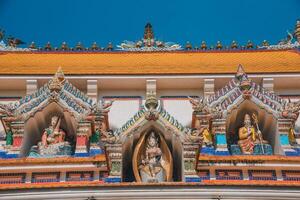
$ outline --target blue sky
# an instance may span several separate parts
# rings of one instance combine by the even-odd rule
[[[159,0],[134,0],[106,0],[16,0],[0,0],[0,28],[6,29],[6,34],[15,36],[28,43],[35,41],[39,47],[50,41],[54,46],[58,46],[65,40],[71,47],[80,41],[88,47],[94,40],[103,47],[110,41],[117,44],[125,40],[136,41],[142,37],[144,25],[148,22],[152,23],[156,38],[165,41],[170,41],[184,44],[188,41],[195,45],[199,45],[203,39],[209,44],[214,44],[219,40],[224,44],[230,44],[232,40],[236,40],[239,44],[244,44],[249,40],[260,44],[265,38],[272,43],[276,43],[285,36],[287,30],[293,30],[296,20],[300,18],[300,0],[208,0],[171,0],[167,1]]]

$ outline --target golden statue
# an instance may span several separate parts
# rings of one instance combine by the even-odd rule
[[[212,146],[213,144],[213,137],[211,132],[206,128],[204,129],[202,135],[203,133],[203,144],[206,146]]]
[[[133,157],[133,169],[135,177],[137,182],[163,182],[172,180],[172,176],[173,162],[171,154],[167,145],[165,141],[160,134],[158,134],[153,131],[148,134],[144,134],[139,140],[136,146]]]
[[[296,139],[295,134],[294,126],[292,125],[289,130],[288,138],[289,140],[290,145],[296,145],[297,143]]]
[[[262,139],[262,134],[258,127],[257,119],[256,115],[253,115],[253,118],[255,122],[257,127],[256,129],[252,126],[251,121],[250,115],[249,114],[245,114],[244,119],[244,126],[240,128],[239,129],[239,139],[238,143],[240,147],[243,154],[253,154],[253,152],[255,144],[267,144],[268,142]],[[264,154],[263,146],[262,149],[262,150]]]

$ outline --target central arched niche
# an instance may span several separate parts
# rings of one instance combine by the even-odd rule
[[[55,115],[61,117],[62,121],[61,122],[60,128],[66,132],[66,141],[69,141],[72,146],[75,142],[77,123],[74,117],[69,112],[65,110],[57,103],[53,102],[48,105],[40,111],[36,112],[33,117],[30,117],[25,123],[24,137],[21,149],[21,157],[27,156],[32,146],[37,144],[41,139],[43,133],[46,128],[48,128],[51,122],[51,118]]]
[[[123,182],[134,182],[135,180],[132,163],[133,155],[136,146],[141,136],[150,132],[154,131],[161,135],[164,139],[172,155],[173,161],[173,181],[182,181],[182,173],[183,175],[182,164],[183,161],[182,156],[183,156],[182,151],[182,145],[180,139],[173,134],[166,130],[159,124],[155,122],[148,122],[147,124],[140,128],[140,130],[131,135],[132,134],[128,134],[122,146],[122,173],[122,178]]]
[[[252,114],[255,113],[258,117],[258,124],[261,131],[263,135],[263,139],[268,141],[272,147],[274,154],[279,154],[279,141],[277,135],[278,135],[277,130],[277,120],[272,114],[267,112],[263,109],[258,107],[256,104],[249,100],[245,100],[235,108],[231,112],[227,117],[226,126],[226,131],[228,147],[230,150],[230,145],[237,144],[238,140],[238,131],[240,127],[244,126],[244,122],[243,124],[245,114],[250,114],[251,118],[252,125],[256,128],[252,118]]]

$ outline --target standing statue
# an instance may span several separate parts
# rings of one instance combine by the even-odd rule
[[[158,142],[158,138],[153,131],[151,133],[147,139],[146,147],[144,157],[140,166],[139,166],[141,177],[143,182],[149,182],[147,181],[154,182],[160,182],[165,181],[165,171],[162,166],[162,152],[159,146]],[[152,179],[153,181],[149,180]]]
[[[166,143],[163,137],[153,131],[148,134],[144,134],[139,140],[135,148],[133,156],[133,169],[135,178],[137,182],[163,182],[172,180],[173,162],[172,156]]]
[[[239,139],[238,143],[240,147],[243,154],[253,154],[254,148],[256,144],[260,144],[260,145],[262,149],[262,153],[264,154],[263,144],[267,144],[268,142],[264,140],[263,140],[261,131],[259,130],[258,125],[256,120],[256,129],[252,126],[251,121],[250,115],[249,114],[245,114],[244,119],[244,126],[240,128],[239,129]],[[254,119],[257,119],[255,116]]]

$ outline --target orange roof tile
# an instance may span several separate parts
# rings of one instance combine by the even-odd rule
[[[251,51],[233,51],[191,52],[187,51],[171,52],[0,52],[0,74],[5,75],[18,74],[54,74],[58,67],[61,66],[65,74],[87,74],[91,75],[95,74],[99,75],[120,74],[222,74],[235,73],[238,65],[242,64],[248,73],[300,73],[300,53],[296,50],[253,50]]]

